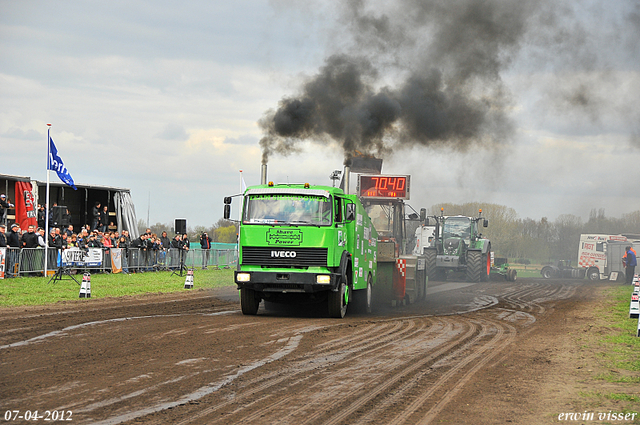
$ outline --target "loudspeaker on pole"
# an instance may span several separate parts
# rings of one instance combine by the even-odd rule
[[[187,221],[186,219],[176,218],[175,221],[174,229],[176,234],[186,234],[187,232]]]
[[[186,278],[185,280],[184,289],[192,289],[194,286],[194,270],[192,269],[188,269]]]

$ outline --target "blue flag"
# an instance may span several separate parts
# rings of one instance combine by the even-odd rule
[[[57,149],[51,137],[49,137],[49,157],[47,169],[56,171],[60,179],[66,184],[71,187],[75,190],[77,190],[72,177],[69,173],[62,160],[58,155]]]

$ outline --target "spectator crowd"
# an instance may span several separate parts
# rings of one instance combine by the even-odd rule
[[[132,239],[127,230],[118,231],[112,223],[107,224],[108,212],[107,206],[101,207],[100,203],[96,203],[92,210],[92,225],[87,224],[76,231],[72,224],[64,226],[56,225],[51,214],[49,218],[50,227],[49,235],[45,237],[45,210],[42,205],[38,205],[38,226],[29,225],[27,229],[21,229],[19,223],[13,223],[7,228],[5,215],[0,228],[0,247],[16,248],[8,252],[6,264],[16,259],[18,250],[43,248],[47,246],[47,237],[49,247],[58,250],[65,250],[69,248],[101,248],[105,249],[116,248],[123,248],[123,271],[127,273],[127,260],[130,250],[134,252],[135,260],[139,260],[138,255],[148,264],[150,258],[164,258],[169,249],[185,251],[190,250],[190,242],[187,234],[176,234],[173,239],[168,238],[166,230],[159,236],[148,229],[137,238]],[[1,195],[0,200],[6,203],[4,195]],[[51,265],[54,269],[57,265],[52,261]]]

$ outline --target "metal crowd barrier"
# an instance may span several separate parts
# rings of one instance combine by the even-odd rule
[[[129,248],[120,250],[120,265],[123,272],[136,272],[176,270],[180,268],[181,262],[188,268],[229,268],[237,265],[238,257],[238,249],[216,249],[204,250],[197,248],[186,250],[175,249],[171,248],[167,250],[145,250],[137,248]],[[47,268],[50,274],[62,266],[70,270],[93,273],[113,271],[112,252],[110,248],[94,248],[82,249],[74,248],[61,251],[54,248],[48,248]],[[7,247],[5,261],[5,277],[35,276],[44,274],[44,248],[11,248]]]

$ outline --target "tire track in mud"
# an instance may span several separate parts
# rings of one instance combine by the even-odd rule
[[[416,329],[416,324],[414,320],[388,320],[380,326],[368,325],[362,331],[358,330],[353,334],[345,335],[317,346],[318,350],[303,354],[302,358],[289,360],[292,364],[281,370],[254,378],[243,384],[242,389],[238,393],[234,394],[232,399],[217,404],[201,411],[178,423],[178,424],[199,423],[203,418],[229,406],[238,405],[230,414],[224,416],[221,421],[228,421],[231,414],[242,415],[245,408],[244,401],[252,397],[259,397],[261,401],[275,398],[274,394],[269,392],[275,389],[276,394],[281,388],[290,388],[295,385],[301,385],[347,358],[352,361],[375,352],[385,350],[390,346],[406,340],[422,332],[428,324],[424,323]],[[269,411],[275,409],[281,402],[289,402],[290,398],[286,397],[279,401],[276,401],[258,410],[252,410],[245,412],[245,417],[236,418],[232,420],[245,422],[262,417]],[[443,330],[443,326],[438,325],[431,329],[432,334]],[[257,403],[254,399],[250,404],[254,409]],[[209,419],[206,423],[215,423],[217,419]],[[332,327],[344,328],[344,325],[333,325]]]
[[[400,414],[386,420],[392,424],[414,423],[427,424],[432,422],[442,410],[464,387],[474,374],[503,352],[516,338],[516,327],[505,321],[518,322],[527,326],[535,322],[535,317],[525,311],[542,314],[546,311],[542,302],[568,298],[575,294],[576,285],[549,286],[537,282],[523,287],[518,287],[498,297],[524,311],[499,308],[492,313],[497,318],[456,316],[440,333],[451,334],[452,326],[460,326],[461,321],[466,327],[466,333],[459,332],[427,349],[418,343],[409,343],[405,350],[419,346],[422,354],[414,353],[394,367],[370,376],[366,369],[352,363],[375,356],[375,350],[367,350],[356,358],[349,357],[349,365],[336,366],[342,358],[333,358],[336,364],[325,367],[314,365],[323,370],[297,380],[281,377],[276,384],[289,387],[306,385],[303,400],[295,400],[300,397],[281,396],[276,393],[264,393],[250,403],[249,407],[242,406],[242,400],[257,396],[259,392],[273,387],[273,383],[245,394],[234,394],[237,402],[236,409],[221,417],[220,421],[256,423],[268,416],[273,423],[337,424],[344,423],[372,423],[398,409],[398,405],[408,400],[413,400]],[[351,391],[340,391],[339,396],[331,396],[325,388],[335,381],[350,382]],[[335,346],[336,340],[331,340],[321,346]],[[326,376],[310,385],[316,375]],[[216,406],[205,414],[211,414],[222,406]],[[355,374],[362,381],[353,384]],[[417,321],[428,319],[433,322],[433,318],[413,318]],[[190,418],[182,424],[194,422]],[[435,381],[428,380],[437,374]],[[425,331],[423,339],[429,338]],[[478,316],[486,316],[483,311]],[[346,336],[339,341],[351,338]]]
[[[529,282],[523,285],[518,285],[512,290],[501,295],[500,298],[514,307],[534,313],[543,314],[547,309],[540,304],[545,302],[561,300],[571,298],[584,283],[580,281],[568,281],[558,285],[552,285],[545,282]]]

